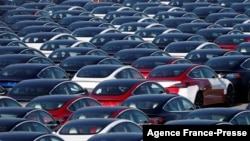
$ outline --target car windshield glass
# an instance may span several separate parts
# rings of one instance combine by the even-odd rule
[[[209,66],[214,69],[219,69],[223,68],[225,70],[236,70],[241,64],[242,60],[233,59],[233,60],[228,59],[224,59],[220,61],[216,60],[212,60],[207,62],[206,65]]]

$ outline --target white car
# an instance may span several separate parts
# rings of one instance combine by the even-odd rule
[[[77,83],[88,90],[90,92],[93,90],[98,83],[105,80],[116,79],[144,79],[143,75],[135,68],[131,66],[127,65],[108,65],[110,64],[105,65],[105,64],[100,65],[96,64],[98,65],[89,65],[85,66],[78,70],[78,71],[73,77],[71,80]]]
[[[86,141],[91,137],[97,134],[110,133],[121,132],[128,133],[126,132],[137,133],[142,133],[142,127],[134,122],[130,120],[125,119],[107,118],[88,118],[84,119],[81,119],[71,120],[62,125],[54,134],[55,134],[64,139],[64,141]]]

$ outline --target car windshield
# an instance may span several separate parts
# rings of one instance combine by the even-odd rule
[[[133,63],[132,66],[136,68],[153,68],[160,65],[164,65],[168,63],[164,60],[163,61],[157,60],[150,60],[149,62],[149,58],[148,60],[138,60]]]

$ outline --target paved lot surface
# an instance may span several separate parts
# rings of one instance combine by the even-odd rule
[[[232,107],[239,108],[245,109],[247,105],[247,103],[241,103],[243,104],[238,104],[235,106]]]

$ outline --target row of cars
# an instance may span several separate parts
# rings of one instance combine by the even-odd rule
[[[232,106],[240,102],[249,102],[249,57],[241,54],[247,54],[248,33],[242,26],[236,28],[236,24],[242,22],[246,26],[249,18],[247,10],[239,12],[236,8],[223,5],[222,0],[214,1],[184,3],[177,5],[176,0],[166,1],[150,1],[141,2],[125,0],[118,2],[99,2],[87,0],[67,0],[56,4],[51,1],[30,2],[19,6],[7,5],[2,6],[0,10],[6,13],[1,15],[0,50],[0,75],[1,95],[6,95],[1,97],[0,120],[1,126],[0,140],[13,140],[10,138],[27,138],[33,136],[31,140],[53,140],[60,141],[75,140],[98,141],[106,139],[110,141],[117,138],[129,140],[142,140],[143,125],[182,125],[186,124],[235,125],[250,125],[249,109],[237,109]],[[210,15],[199,14],[199,7],[208,12],[210,7],[214,12]],[[236,50],[236,45],[241,45],[246,44],[242,49]],[[223,18],[230,18],[230,26]]]

